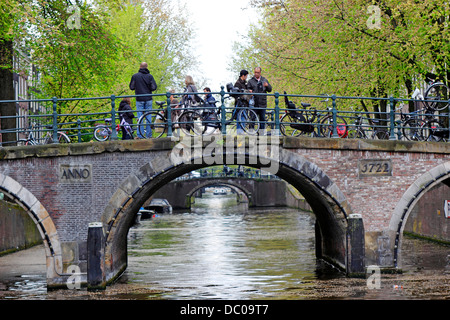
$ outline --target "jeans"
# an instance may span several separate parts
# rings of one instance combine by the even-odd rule
[[[247,120],[244,112],[239,114],[240,109],[239,111],[238,109],[237,122],[237,133],[238,135],[245,134],[245,132],[242,123]]]
[[[254,110],[258,116],[259,117],[260,125],[260,129],[264,130],[265,128],[265,119],[266,111],[265,106],[260,107],[259,106],[256,108],[261,108],[261,109],[256,109]],[[264,109],[263,110],[262,107],[264,107]]]
[[[137,115],[139,119],[145,112],[152,110],[152,100],[147,100],[149,101],[136,101],[136,102]],[[147,124],[145,128],[140,129],[144,129],[146,133],[146,137],[144,137],[140,134],[140,130],[139,129],[137,133],[139,138],[151,138],[152,134],[150,124],[148,121]],[[151,117],[148,119],[151,120]]]

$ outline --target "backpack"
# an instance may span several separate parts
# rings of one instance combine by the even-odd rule
[[[198,103],[202,102],[202,100],[198,94],[189,94],[188,97],[193,100],[194,103]],[[193,90],[192,85],[189,85],[190,88],[191,86],[191,90]]]

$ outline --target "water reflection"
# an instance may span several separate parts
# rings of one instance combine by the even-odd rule
[[[357,299],[450,299],[450,274],[449,247],[406,237],[402,240],[402,251],[404,274],[382,275],[381,288],[377,290],[369,290],[365,279],[350,279],[330,266],[315,258],[314,216],[308,213],[286,208],[248,209],[246,204],[237,204],[233,196],[197,199],[196,207],[191,211],[158,216],[154,219],[144,221],[130,229],[128,237],[128,268],[118,282],[101,292],[90,292],[85,289],[46,291],[45,255],[43,249],[36,248],[17,253],[21,258],[14,262],[14,254],[0,258],[0,299],[56,299],[60,300],[125,299]],[[34,260],[38,252],[41,258],[27,269],[24,261]]]
[[[238,299],[270,297],[288,287],[294,287],[316,278],[316,260],[314,254],[314,217],[308,213],[290,209],[249,210],[245,204],[237,205],[233,203],[233,197],[216,197],[197,199],[197,206],[190,212],[161,216],[155,219],[144,221],[129,231],[129,263],[126,274],[129,283],[138,282],[150,283],[160,291],[167,291],[166,298],[199,298]],[[159,247],[149,249],[150,242]]]

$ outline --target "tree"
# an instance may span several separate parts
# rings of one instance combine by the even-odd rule
[[[128,87],[131,75],[136,72],[140,62],[146,61],[152,73],[158,81],[159,92],[165,93],[182,73],[186,73],[195,60],[186,45],[193,35],[183,8],[173,9],[169,0],[145,0],[127,1],[123,0],[107,1],[102,0],[86,1],[79,0],[68,2],[64,0],[6,0],[2,4],[2,11],[0,15],[1,43],[6,43],[5,39],[29,52],[33,63],[40,71],[40,80],[34,90],[39,98],[76,98],[134,94]],[[80,113],[110,111],[111,107],[110,100],[74,100],[58,101],[57,113],[68,115],[58,119],[59,122],[74,123],[77,117],[72,114]],[[2,55],[8,70],[12,71],[12,56]],[[11,109],[11,115],[15,115],[15,105]],[[12,79],[4,79],[5,83],[12,83]],[[11,122],[3,127],[13,128]]]
[[[417,1],[381,0],[368,1],[364,0],[277,0],[271,1],[253,0],[252,5],[262,10],[262,22],[253,28],[249,36],[249,50],[255,55],[275,87],[291,92],[300,92],[304,94],[320,94],[326,92],[346,96],[368,96],[387,97],[391,95],[409,98],[415,87],[423,82],[423,75],[432,70],[447,84],[450,77],[447,68],[450,58],[448,39],[449,31],[446,27],[450,15],[449,4],[436,0]],[[385,111],[386,103],[373,105],[375,110]]]

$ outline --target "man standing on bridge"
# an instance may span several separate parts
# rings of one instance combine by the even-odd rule
[[[261,67],[256,67],[254,70],[254,75],[248,82],[247,88],[253,92],[251,93],[268,93],[272,91],[272,87],[266,78],[261,76],[261,71],[262,71]],[[264,131],[265,127],[265,116],[267,105],[267,96],[263,95],[254,95],[255,107],[255,111],[259,117],[260,124],[260,128]]]
[[[134,90],[136,95],[150,94],[157,89],[157,85],[153,77],[148,70],[148,66],[146,62],[142,62],[140,65],[140,68],[138,72],[132,76],[129,86],[130,90]],[[136,99],[136,104],[137,114],[140,119],[143,113],[152,109],[152,96],[137,96]],[[140,130],[138,130],[138,138],[150,138],[152,134],[151,133],[151,128],[149,122],[147,122],[147,126],[145,129],[146,137],[140,136]]]

